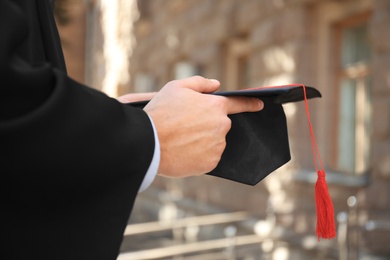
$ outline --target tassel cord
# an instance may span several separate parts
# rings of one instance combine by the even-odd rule
[[[315,166],[318,178],[315,187],[315,195],[317,215],[317,219],[316,232],[318,239],[323,238],[330,239],[336,236],[333,204],[329,194],[327,184],[325,179],[326,175],[320,155],[311,121],[305,85],[301,84],[304,95],[304,100],[307,117],[309,126],[311,143],[314,161]]]

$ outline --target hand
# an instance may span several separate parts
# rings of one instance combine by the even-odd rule
[[[174,177],[181,177],[204,174],[209,172],[216,167],[226,146],[226,135],[231,127],[231,121],[227,115],[236,113],[260,111],[263,107],[263,102],[255,98],[237,97],[227,97],[205,94],[214,92],[219,88],[220,84],[217,80],[210,80],[199,76],[195,76],[181,80],[175,80],[167,83],[151,101],[146,105],[144,109],[152,119],[156,128],[160,143],[161,157],[159,171],[159,175]]]

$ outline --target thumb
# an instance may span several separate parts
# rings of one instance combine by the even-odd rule
[[[209,79],[199,76],[194,76],[179,80],[180,81],[182,81],[177,85],[184,88],[188,88],[197,92],[204,93],[210,93],[214,92],[219,89],[220,85],[220,81],[213,79]]]

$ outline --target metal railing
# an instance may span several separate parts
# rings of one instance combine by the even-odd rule
[[[123,252],[118,256],[117,260],[152,259],[159,259],[178,256],[189,255],[196,253],[197,255],[203,253],[202,259],[207,259],[206,256],[213,257],[212,259],[235,259],[236,247],[246,245],[257,244],[261,243],[264,239],[255,234],[237,235],[237,228],[233,223],[248,220],[249,214],[245,212],[232,212],[228,213],[213,214],[176,219],[172,221],[160,221],[128,225],[125,230],[124,234],[125,238],[131,236],[141,235],[153,232],[170,231],[174,234],[179,230],[196,227],[198,228],[210,225],[219,225],[226,224],[227,226],[224,230],[222,238],[199,241],[194,240],[189,242],[187,241],[177,244],[155,248],[138,250],[133,252]]]
[[[223,259],[235,259],[234,255],[234,251],[235,247],[243,245],[256,244],[262,243],[263,239],[256,235],[242,235],[229,238],[216,239],[183,244],[164,247],[150,249],[133,252],[129,252],[123,253],[119,255],[118,260],[124,260],[147,259],[156,259],[169,257],[188,254],[193,253],[197,253],[218,249],[230,249],[224,252],[228,254],[218,254],[226,257]]]
[[[360,259],[361,255],[360,248],[360,242],[359,240],[363,232],[382,231],[390,231],[390,220],[369,220],[362,224],[359,223],[359,211],[357,198],[354,196],[350,196],[347,200],[348,210],[338,213],[337,217],[338,225],[338,236],[339,256],[339,260],[355,260]]]
[[[257,246],[257,253],[262,252],[264,257],[272,251],[264,248],[272,238],[267,239],[267,235],[274,225],[272,214],[264,220],[256,220],[252,234],[249,230],[244,235],[237,232],[238,222],[252,220],[249,213],[240,211],[236,212],[202,215],[203,216],[177,217],[168,220],[128,225],[124,233],[125,239],[134,236],[145,235],[149,233],[168,232],[172,232],[172,244],[161,246],[153,246],[153,248],[130,250],[121,252],[117,260],[162,259],[189,259],[215,260],[219,259],[230,260],[237,259],[237,251],[244,246]],[[338,245],[338,260],[353,260],[362,259],[361,238],[362,232],[385,231],[390,231],[390,220],[369,220],[362,224],[359,221],[359,211],[358,202],[355,196],[352,196],[347,199],[348,210],[338,213],[337,217],[338,227],[337,241]],[[203,240],[199,238],[199,230],[207,226],[214,226],[212,228],[218,228],[219,232],[223,229],[219,238]],[[191,232],[191,236],[185,235]]]

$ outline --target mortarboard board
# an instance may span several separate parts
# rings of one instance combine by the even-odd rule
[[[315,166],[318,174],[318,179],[316,185],[317,231],[318,238],[331,238],[335,236],[333,205],[329,196],[325,179],[325,175],[315,139],[308,108],[308,99],[321,97],[321,93],[316,88],[299,84],[292,84],[288,85],[274,86],[253,88],[223,92],[214,92],[213,95],[230,96],[242,96],[255,97],[261,99],[264,103],[264,107],[261,111],[255,112],[248,112],[228,115],[232,121],[232,126],[226,137],[226,147],[216,168],[207,174],[214,176],[227,179],[252,186],[258,183],[271,173],[286,163],[291,159],[289,145],[287,124],[284,110],[282,105],[288,103],[293,102],[304,101],[309,125]],[[148,101],[140,101],[127,104],[140,108],[144,107]],[[321,164],[319,170],[317,164]]]
[[[304,100],[304,93],[301,85],[286,85],[282,86],[263,87],[224,92],[214,92],[213,95],[232,96],[247,96],[259,98],[264,102],[264,108],[260,111],[228,115],[232,121],[232,126],[226,137],[226,147],[223,153],[220,161],[216,168],[207,174],[249,185],[255,185],[271,173],[286,163],[291,159],[289,146],[288,133],[285,114],[283,109],[282,104]],[[306,86],[306,92],[307,98],[321,97],[321,93],[316,89],[312,87]],[[130,105],[142,108],[146,105],[148,101],[131,102]]]

